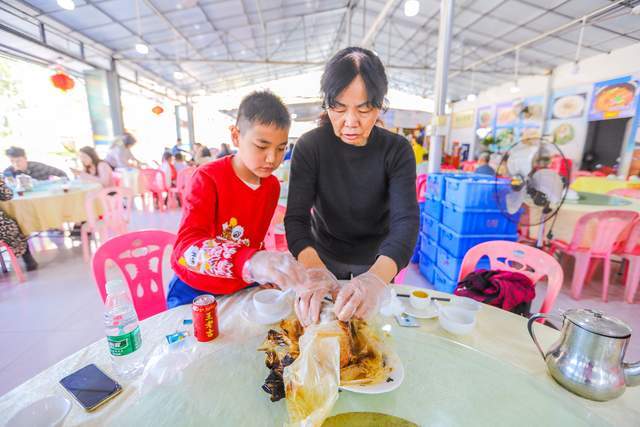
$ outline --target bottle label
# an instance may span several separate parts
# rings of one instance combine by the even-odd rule
[[[113,356],[124,356],[132,353],[141,347],[141,340],[140,327],[138,326],[131,332],[123,335],[113,336],[107,336],[107,340],[109,345],[110,351]]]

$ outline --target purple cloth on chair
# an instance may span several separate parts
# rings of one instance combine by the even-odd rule
[[[455,291],[455,295],[473,298],[475,300],[507,310],[512,311],[523,304],[529,304],[535,297],[535,285],[526,275],[516,272],[497,270],[477,270],[466,276],[458,285]]]

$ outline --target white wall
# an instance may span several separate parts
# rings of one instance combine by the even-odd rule
[[[591,87],[593,83],[640,72],[640,43],[616,50],[608,54],[602,54],[579,61],[577,73],[573,63],[562,64],[553,70],[552,91],[584,85]],[[478,94],[474,102],[462,100],[453,104],[453,111],[464,111],[511,100],[544,94],[548,80],[547,76],[520,77],[518,84],[521,90],[516,94],[511,93],[510,89],[513,85],[513,81],[507,81],[499,86],[492,87]],[[450,140],[456,139],[456,133],[450,132]],[[584,146],[584,140],[580,142],[580,146]],[[583,153],[574,153],[580,157]],[[586,139],[586,131],[582,137]],[[587,105],[591,101],[587,98]]]

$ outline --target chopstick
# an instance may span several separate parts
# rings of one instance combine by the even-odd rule
[[[430,299],[433,301],[443,301],[448,302],[452,300],[450,298],[442,297],[431,297]],[[410,295],[408,294],[401,294],[399,293],[395,296],[406,298],[410,298]]]

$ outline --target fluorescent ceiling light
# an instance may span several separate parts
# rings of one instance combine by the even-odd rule
[[[73,0],[57,0],[57,4],[62,8],[66,10],[74,10],[75,8],[75,4]]]
[[[142,43],[137,43],[135,46],[136,51],[139,53],[143,55],[147,55],[149,52],[149,48],[146,44]]]
[[[516,84],[510,88],[510,92],[512,93],[516,93],[520,92],[520,89],[518,85]]]
[[[467,101],[471,102],[475,101],[477,97],[476,96],[476,95],[472,93],[470,94],[469,94],[466,98]]]
[[[179,71],[175,71],[173,74],[174,79],[179,80],[181,80],[185,78],[185,74],[184,73]]]
[[[420,8],[420,4],[418,0],[406,0],[404,4],[404,12],[407,17],[411,17],[416,16],[419,12]]]

